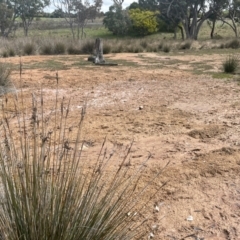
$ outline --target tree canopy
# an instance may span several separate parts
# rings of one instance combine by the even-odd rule
[[[138,0],[138,4],[141,9],[159,11],[159,17],[163,20],[169,25],[174,28],[179,27],[183,27],[186,38],[193,39],[197,39],[201,27],[204,22],[208,19],[212,24],[212,29],[211,36],[213,36],[214,28],[216,20],[221,20],[225,24],[229,25],[235,33],[236,36],[238,36],[238,27],[236,23],[240,17],[240,0]],[[226,12],[228,13],[227,20],[224,15],[224,14]],[[230,18],[230,22],[228,21]]]
[[[49,0],[0,0],[0,22],[1,36],[8,37],[11,32],[13,31],[16,18],[19,17],[21,18],[24,29],[25,35],[27,35],[28,29],[33,19],[37,14],[43,10],[43,8],[49,4]]]

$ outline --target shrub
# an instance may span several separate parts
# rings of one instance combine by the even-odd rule
[[[24,54],[29,55],[33,55],[35,52],[35,45],[32,43],[29,43],[25,44],[25,45],[23,49]]]
[[[128,11],[124,10],[123,10],[121,6],[115,4],[109,8],[109,11],[105,13],[105,16],[103,20],[103,23],[106,28],[115,35],[117,35],[121,36],[126,35],[129,31],[132,25],[131,20],[129,16]]]
[[[14,49],[13,48],[9,48],[8,53],[8,54],[10,57],[14,57],[16,54]]]
[[[115,45],[112,50],[113,53],[120,53],[124,52],[124,47],[122,43],[118,43],[120,44]]]
[[[167,53],[170,52],[170,45],[167,45],[167,44],[163,46],[163,52]]]
[[[53,54],[53,49],[52,45],[48,44],[44,45],[41,47],[41,54],[45,55],[49,55]]]
[[[2,95],[12,90],[13,86],[12,82],[10,78],[11,70],[8,65],[4,63],[0,63],[0,95]]]
[[[84,42],[81,47],[81,53],[84,54],[92,54],[94,51],[94,41],[90,40],[89,40],[85,42]]]
[[[192,41],[187,41],[183,42],[181,45],[180,43],[179,49],[181,50],[185,50],[190,49],[192,45]]]
[[[134,53],[141,53],[145,50],[140,46],[136,46],[134,50]]]
[[[106,43],[103,43],[103,54],[107,54],[111,53],[111,45]]]
[[[141,40],[140,44],[145,50],[147,48],[148,44],[149,43],[145,40]]]
[[[226,48],[231,48],[236,49],[240,47],[240,41],[238,39],[234,39],[232,40],[227,43],[226,43],[225,47],[226,45]]]
[[[225,44],[223,43],[221,43],[219,47],[220,49],[224,49],[225,48]]]
[[[81,49],[77,47],[75,47],[72,45],[70,45],[67,49],[68,54],[74,55],[77,54],[75,55],[80,54],[81,54]]]
[[[58,101],[55,102],[56,107],[52,117],[45,115],[43,104],[37,108],[37,102],[44,103],[42,95],[40,101],[33,96],[32,103],[32,113],[31,122],[26,121],[25,112],[17,112],[18,126],[14,125],[16,121],[11,119],[3,118],[0,130],[4,139],[0,143],[0,173],[2,197],[0,216],[0,230],[2,239],[69,239],[76,240],[83,239],[87,240],[98,239],[139,239],[144,236],[140,228],[141,220],[135,216],[136,211],[140,212],[143,207],[139,202],[139,198],[147,195],[145,191],[148,184],[138,184],[141,180],[142,172],[145,162],[137,169],[133,170],[128,166],[130,147],[123,155],[116,167],[108,168],[113,154],[108,155],[104,150],[104,143],[98,158],[89,162],[86,167],[86,161],[82,161],[81,157],[84,141],[80,143],[81,130],[85,113],[85,108],[82,109],[82,114],[75,132],[75,137],[65,129],[68,123],[69,105],[65,106],[63,99],[58,109]],[[22,131],[22,122],[28,131]]]
[[[65,44],[60,42],[57,42],[54,47],[54,51],[53,49],[54,54],[64,54],[66,50]]]
[[[163,47],[163,43],[161,41],[158,46],[158,48],[160,51]]]
[[[158,52],[158,46],[153,45],[149,45],[146,50],[148,51],[146,52]]]
[[[126,48],[126,52],[130,53],[134,53],[135,51],[135,45],[131,44],[129,44]]]
[[[232,73],[236,72],[237,69],[239,65],[239,59],[235,56],[229,56],[223,63],[223,68],[225,73]]]
[[[147,35],[155,33],[158,31],[158,22],[156,14],[156,12],[148,11],[137,8],[138,9],[133,9],[129,10],[129,14],[132,21],[132,30],[135,34],[140,35]]]
[[[9,57],[9,55],[8,50],[7,52],[6,50],[2,52],[2,56],[5,58]]]

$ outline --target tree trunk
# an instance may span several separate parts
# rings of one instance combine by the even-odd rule
[[[23,28],[25,37],[29,36],[28,35],[28,28],[27,23],[23,23]]]
[[[178,25],[179,30],[180,28],[181,36],[181,37],[183,41],[185,37],[184,36],[184,32],[183,27]]]
[[[95,42],[95,55],[96,57],[94,62],[95,64],[98,63],[98,64],[101,63],[105,63],[105,61],[103,57],[103,44],[101,39],[99,38],[97,38]]]
[[[232,24],[231,24],[227,21],[225,19],[221,18],[221,20],[223,23],[229,25],[227,26],[231,26],[229,27],[234,31],[236,39],[237,37],[238,39],[238,29],[236,24],[234,18],[230,17],[230,18],[232,22]]]
[[[214,36],[215,27],[216,23],[216,18],[215,20],[214,18],[213,23],[210,36],[211,38],[212,40]]]
[[[173,39],[176,40],[177,38],[177,28],[175,26],[174,30],[174,34]]]
[[[235,35],[236,38],[238,38],[238,27],[237,26],[234,18],[230,19],[232,20],[233,28]]]
[[[75,35],[73,23],[72,22],[69,24],[70,26],[73,38],[75,41]]]

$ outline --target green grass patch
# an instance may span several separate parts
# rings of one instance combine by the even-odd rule
[[[233,77],[233,75],[226,73],[212,73],[212,77],[216,79],[232,79]]]
[[[62,62],[51,59],[41,62],[28,63],[23,65],[23,69],[41,69],[53,71],[62,70],[66,70],[70,68]]]
[[[57,29],[42,29],[44,30],[38,29],[31,29],[29,32],[29,36],[32,37],[66,37],[72,39],[72,34],[70,28],[61,28]],[[84,29],[84,31],[86,34],[86,38],[98,38],[96,37],[105,38],[115,38],[115,36],[105,28],[103,27],[96,27],[88,28],[88,27]],[[19,30],[16,35],[18,36],[16,37],[23,37],[23,35],[22,31]],[[81,39],[81,34],[80,37]]]

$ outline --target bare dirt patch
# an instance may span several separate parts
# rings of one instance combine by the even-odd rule
[[[86,57],[72,56],[36,56],[22,57],[23,68],[22,85],[25,97],[25,107],[31,106],[31,91],[39,96],[42,86],[46,108],[46,113],[51,110],[55,98],[56,80],[56,71],[59,77],[59,97],[71,98],[71,125],[73,129],[77,126],[78,116],[83,106],[87,102],[87,114],[85,122],[84,133],[87,144],[86,151],[89,158],[97,154],[103,140],[107,136],[109,148],[116,147],[120,148],[134,140],[131,165],[133,169],[143,161],[150,151],[152,156],[144,177],[147,181],[158,170],[170,161],[170,165],[155,184],[159,187],[165,180],[169,183],[155,195],[154,202],[160,208],[159,212],[154,211],[154,206],[150,204],[146,206],[144,218],[148,218],[148,227],[146,231],[146,238],[151,231],[157,239],[240,239],[240,181],[239,177],[240,167],[240,142],[239,138],[240,130],[240,88],[237,82],[220,79],[214,79],[209,75],[197,75],[189,70],[210,65],[212,71],[220,71],[224,56],[219,54],[195,56],[184,54],[172,55],[144,54],[127,54],[107,55],[108,60],[118,62],[120,66],[112,67],[102,67],[92,65],[86,61]],[[12,77],[17,88],[21,86],[18,69],[19,58],[10,58],[5,61],[12,63],[16,70]]]

